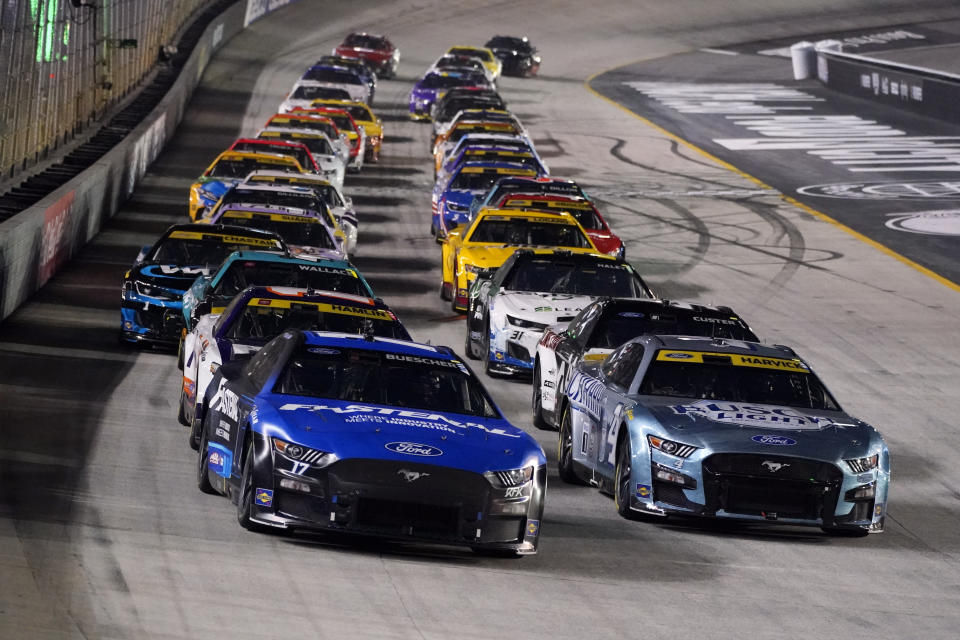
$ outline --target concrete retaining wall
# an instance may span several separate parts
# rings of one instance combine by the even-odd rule
[[[4,319],[46,282],[67,261],[98,232],[104,221],[112,216],[130,195],[139,180],[173,134],[183,115],[187,104],[213,53],[252,22],[293,0],[242,0],[233,5],[210,23],[169,92],[143,122],[124,140],[91,167],[33,206],[0,224],[0,320]]]

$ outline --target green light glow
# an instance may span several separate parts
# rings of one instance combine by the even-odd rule
[[[30,12],[35,24],[36,46],[35,54],[37,62],[52,62],[55,56],[54,50],[55,42],[58,38],[56,33],[57,29],[56,18],[59,12],[60,0],[29,0]],[[64,24],[62,35],[59,39],[64,49],[69,45],[69,24]]]

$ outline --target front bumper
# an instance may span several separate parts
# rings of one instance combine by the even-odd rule
[[[451,468],[394,460],[360,459],[340,460],[324,468],[312,467],[301,475],[291,473],[292,463],[278,453],[271,479],[272,501],[270,505],[253,505],[252,519],[267,525],[291,529],[328,530],[407,541],[430,542],[531,554],[537,551],[547,470],[542,465],[522,490],[520,498],[506,499],[505,490],[495,489],[483,475]],[[503,504],[520,505],[503,508]]]
[[[168,302],[158,301],[154,303],[124,299],[121,306],[121,336],[123,340],[134,343],[152,343],[172,346],[178,344],[186,325],[183,317],[182,302]]]
[[[653,450],[652,454],[635,455],[635,464],[647,466],[634,469],[635,491],[632,506],[637,511],[662,515],[669,513],[750,521],[876,532],[884,530],[886,482],[877,470],[867,474],[853,475],[830,463],[804,458],[758,453],[713,453],[698,460],[684,460]],[[855,499],[852,493],[866,486],[873,486],[873,496]],[[676,477],[669,481],[658,477],[658,472]]]

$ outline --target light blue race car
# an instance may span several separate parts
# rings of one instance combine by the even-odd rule
[[[832,534],[859,535],[883,531],[890,474],[889,452],[881,435],[870,425],[846,413],[807,365],[789,347],[711,338],[647,335],[630,340],[611,353],[603,362],[580,362],[567,385],[560,405],[559,473],[562,480],[572,483],[592,482],[613,495],[621,516],[682,514],[759,522],[817,526]]]

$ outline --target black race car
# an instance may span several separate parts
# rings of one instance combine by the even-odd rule
[[[502,62],[502,75],[523,76],[532,76],[538,73],[541,61],[536,48],[532,45],[526,37],[505,36],[497,35],[488,40],[484,46],[492,50],[497,58]]]
[[[556,414],[556,401],[563,392],[570,376],[580,362],[603,361],[614,349],[631,339],[644,334],[674,335],[708,337],[727,340],[756,342],[760,340],[745,322],[731,308],[724,306],[710,306],[669,301],[620,298],[603,298],[584,307],[568,324],[554,325],[547,328],[536,347],[533,377],[533,423],[541,429],[558,428],[559,418]]]

